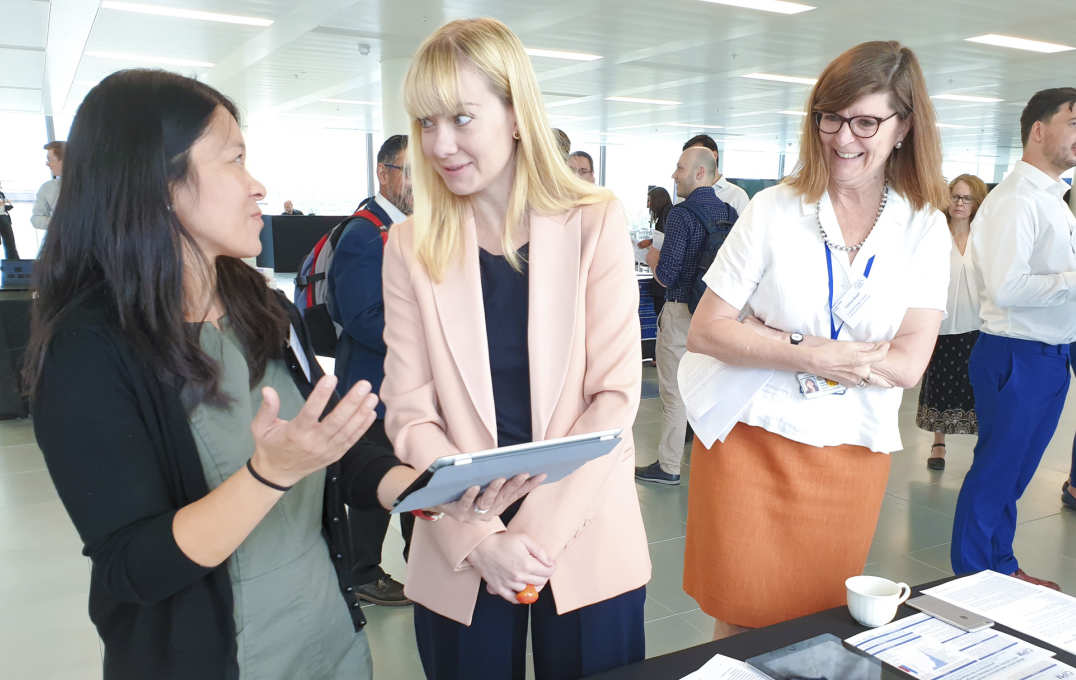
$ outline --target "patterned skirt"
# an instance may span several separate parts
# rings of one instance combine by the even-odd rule
[[[974,397],[968,374],[968,365],[971,352],[979,335],[978,330],[962,334],[939,336],[933,354],[922,381],[916,423],[918,427],[929,432],[940,432],[946,434],[977,434],[978,429],[974,405]]]

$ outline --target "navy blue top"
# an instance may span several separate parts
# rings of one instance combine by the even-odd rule
[[[368,219],[355,217],[347,225],[336,246],[327,277],[329,295],[332,301],[329,307],[334,321],[343,327],[336,349],[335,373],[340,380],[339,389],[342,395],[360,380],[370,381],[373,392],[378,393],[384,378],[384,361],[387,350],[383,338],[385,322],[382,289],[382,268],[384,247],[379,228]],[[377,216],[387,228],[393,221],[371,196],[360,205]],[[380,400],[376,408],[377,417],[383,419],[385,414],[384,404]]]
[[[525,245],[519,251],[523,272],[516,271],[503,256],[493,255],[480,248],[479,258],[489,357],[496,416],[498,447],[532,442],[532,436],[528,338],[528,295],[529,285],[526,260],[529,246]]]
[[[665,222],[665,235],[655,276],[666,286],[666,300],[670,302],[688,302],[695,277],[698,260],[706,238],[705,228],[685,206],[689,205],[701,214],[713,219],[732,219],[729,206],[718,198],[712,187],[701,187],[694,190],[683,202],[671,207]]]
[[[523,272],[517,272],[503,256],[493,255],[479,248],[479,259],[487,335],[487,340],[495,408],[498,447],[532,442],[532,436],[528,336],[528,299],[529,281],[527,263],[528,245],[524,245],[518,252]],[[501,521],[507,525],[517,513],[524,499],[520,499],[500,514]]]

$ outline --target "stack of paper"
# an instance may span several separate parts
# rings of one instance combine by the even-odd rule
[[[923,592],[927,594],[988,618],[1076,655],[1076,599],[1063,593],[991,571],[984,571],[977,574],[957,579]]]
[[[1053,659],[1053,652],[991,628],[971,633],[921,613],[849,638],[848,643],[898,668],[911,676],[925,680],[972,680],[976,679],[1007,680],[1062,678],[1076,678],[1076,670]]]
[[[718,654],[696,671],[682,678],[681,680],[771,680],[769,677],[741,661]]]
[[[718,440],[724,440],[752,399],[774,374],[775,370],[748,368],[728,365],[708,355],[686,352],[681,361],[678,370],[678,384],[687,413],[687,418],[694,432],[704,446],[708,449]]]

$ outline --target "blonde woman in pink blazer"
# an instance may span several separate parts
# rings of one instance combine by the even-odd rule
[[[634,453],[631,430],[639,401],[641,372],[638,296],[624,211],[609,191],[579,180],[566,165],[549,128],[533,70],[518,38],[499,21],[479,19],[451,22],[434,33],[420,48],[405,81],[405,104],[412,118],[415,216],[393,229],[385,251],[384,282],[387,355],[381,396],[387,405],[386,429],[400,458],[420,470],[442,455],[622,427],[622,444],[559,482],[541,486],[510,507],[476,508],[501,515],[489,522],[464,524],[450,517],[417,523],[409,560],[406,595],[415,602],[416,634],[425,672],[432,679],[524,677],[528,617],[532,622],[536,678],[575,678],[643,659],[643,602],[651,565],[633,477]],[[515,594],[531,583],[541,591],[535,605],[518,604]]]

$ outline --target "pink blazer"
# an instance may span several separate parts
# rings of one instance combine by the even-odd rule
[[[622,427],[622,442],[612,453],[590,462],[558,483],[542,485],[527,497],[510,526],[533,537],[557,563],[550,584],[560,614],[636,589],[649,581],[651,565],[635,484],[632,428],[640,396],[641,368],[638,293],[624,210],[618,201],[581,207],[555,217],[530,214],[529,279],[529,347],[532,425],[535,441]],[[474,219],[469,213],[464,226],[462,257],[436,285],[413,254],[412,220],[393,227],[385,252],[383,283],[385,307],[386,375],[380,395],[387,407],[386,429],[400,459],[420,470],[441,456],[496,447],[496,424]],[[506,528],[498,519],[478,525],[463,524],[447,517],[437,522],[417,521],[408,564],[406,593],[409,598],[446,617],[470,625],[481,577],[464,559],[487,536]]]

